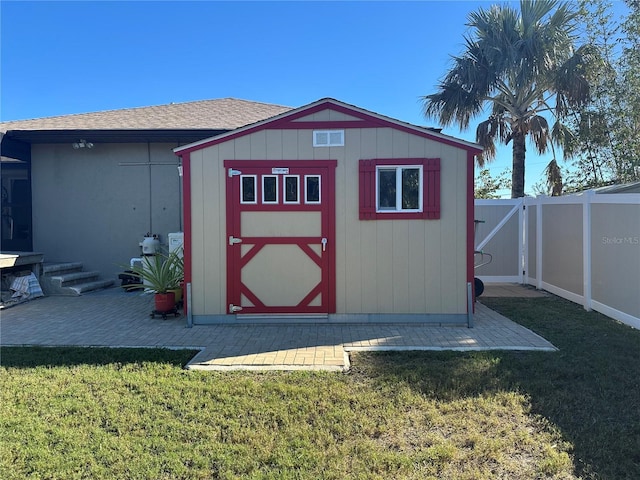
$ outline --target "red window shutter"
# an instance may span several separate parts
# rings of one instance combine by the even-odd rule
[[[440,158],[434,158],[432,159],[425,159],[423,165],[423,181],[424,185],[423,196],[423,211],[425,219],[440,219]]]
[[[375,161],[371,160],[359,160],[359,194],[360,198],[359,205],[359,216],[360,220],[366,220],[375,219],[376,215],[375,174]]]

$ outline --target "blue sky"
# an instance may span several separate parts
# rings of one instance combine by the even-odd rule
[[[417,125],[439,126],[434,120],[423,117],[421,96],[435,92],[438,81],[450,67],[450,56],[462,52],[467,13],[492,4],[488,1],[338,2],[250,2],[100,1],[38,2],[1,0],[0,117],[3,121],[229,97],[298,107],[327,96]],[[550,157],[540,157],[528,148],[526,190],[529,194]],[[511,165],[511,148],[502,147],[489,169],[495,176]],[[473,142],[478,118],[466,132],[452,126],[444,132]]]

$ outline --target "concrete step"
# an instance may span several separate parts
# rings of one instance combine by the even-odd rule
[[[53,275],[49,276],[52,282],[57,282],[60,287],[67,287],[75,285],[92,281],[98,279],[100,275],[100,272],[94,271],[78,271],[80,272],[65,273],[58,275]]]
[[[77,295],[81,295],[85,293],[106,288],[111,287],[115,282],[114,280],[99,279],[89,282],[81,283],[68,287],[70,290],[75,291]]]
[[[108,280],[100,279],[100,272],[94,271],[83,271],[83,264],[79,262],[64,262],[60,263],[49,263],[44,265],[42,274],[40,278],[41,287],[46,295],[62,295],[77,296],[87,292],[110,287],[115,283],[114,280]]]
[[[49,275],[53,276],[62,274],[82,271],[84,265],[80,262],[67,262],[63,263],[43,263],[42,273],[45,275]]]

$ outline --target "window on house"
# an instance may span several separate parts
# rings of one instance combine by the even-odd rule
[[[440,159],[385,159],[361,160],[359,180],[360,220],[385,219],[435,219],[440,218]]]

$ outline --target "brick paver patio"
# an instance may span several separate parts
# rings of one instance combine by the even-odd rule
[[[0,345],[89,346],[193,348],[200,350],[187,367],[194,369],[224,369],[286,370],[309,369],[342,371],[349,368],[349,351],[434,350],[486,350],[495,349],[555,351],[555,347],[538,335],[476,302],[474,328],[420,324],[327,324],[198,325],[187,329],[185,317],[151,318],[153,296],[112,290],[76,297],[45,297],[2,310],[0,314]]]

